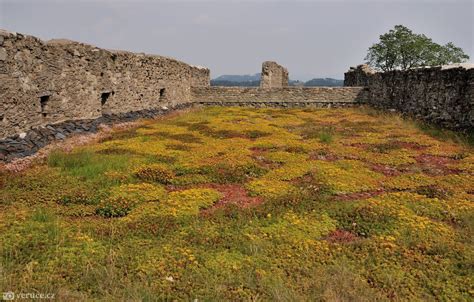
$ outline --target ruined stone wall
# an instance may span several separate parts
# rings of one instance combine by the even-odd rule
[[[366,86],[368,85],[368,81],[370,76],[376,72],[366,64],[362,64],[355,67],[350,67],[349,71],[345,73],[344,74],[344,86]]]
[[[114,115],[146,110],[152,110],[166,106],[174,106],[192,101],[190,89],[192,85],[205,86],[209,84],[209,69],[194,67],[182,62],[166,57],[100,49],[96,47],[66,40],[55,40],[44,42],[34,37],[0,30],[0,138],[17,134],[42,125],[59,123],[69,120],[94,119],[106,115]]]
[[[200,104],[211,105],[246,105],[257,106],[255,105],[287,106],[318,105],[319,107],[330,106],[349,106],[366,100],[366,90],[361,87],[289,87],[266,89],[259,88],[235,87],[192,87],[192,93],[193,101]]]
[[[445,128],[470,132],[474,132],[474,67],[445,66],[439,67],[414,69],[406,71],[394,71],[382,73],[372,73],[367,75],[367,82],[368,94],[367,103],[375,107],[396,110],[403,113]]]
[[[275,88],[288,87],[289,77],[287,69],[280,65],[275,62],[267,61],[262,64],[262,68],[260,86],[262,88]]]
[[[207,68],[200,66],[191,66],[191,87],[205,87],[210,86],[210,70]]]

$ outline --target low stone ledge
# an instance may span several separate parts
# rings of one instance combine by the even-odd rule
[[[227,106],[250,107],[258,108],[271,107],[296,108],[300,107],[323,108],[340,108],[351,107],[359,105],[360,103],[348,101],[306,101],[299,102],[269,101],[258,101],[248,102],[244,101],[240,102],[232,101],[211,101],[207,102],[203,101],[200,101],[195,103],[197,104],[205,106]]]
[[[213,101],[218,102],[336,102],[364,102],[367,98],[367,89],[363,87],[291,87],[269,88],[247,87],[214,87],[192,87],[191,91],[192,95],[192,100],[197,103]]]

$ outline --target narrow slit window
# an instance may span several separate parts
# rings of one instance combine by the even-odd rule
[[[161,88],[159,91],[159,101],[164,101],[165,97],[165,88]]]
[[[106,103],[111,94],[110,92],[105,92],[101,94],[101,104],[103,107]]]
[[[49,95],[45,95],[40,97],[40,101],[41,113],[43,117],[45,117],[47,116],[47,112],[46,112],[48,104],[50,97]]]

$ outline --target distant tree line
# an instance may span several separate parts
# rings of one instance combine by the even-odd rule
[[[246,81],[240,82],[236,81],[220,80],[211,80],[211,86],[224,86],[233,87],[237,86],[244,87],[256,87],[260,86],[260,82],[259,80],[255,81]]]
[[[328,87],[332,87],[343,86],[343,80],[334,79],[330,78],[316,78],[306,82],[295,80],[290,80],[289,83],[290,86],[318,87],[323,86]],[[214,79],[211,82],[211,86],[215,86],[238,87],[260,87],[260,80],[248,81],[234,81]]]

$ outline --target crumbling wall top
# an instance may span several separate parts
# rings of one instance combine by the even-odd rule
[[[348,71],[344,75],[344,86],[367,86],[368,82],[369,76],[375,73],[376,73],[376,71],[366,64],[361,64],[354,67],[350,67]]]

